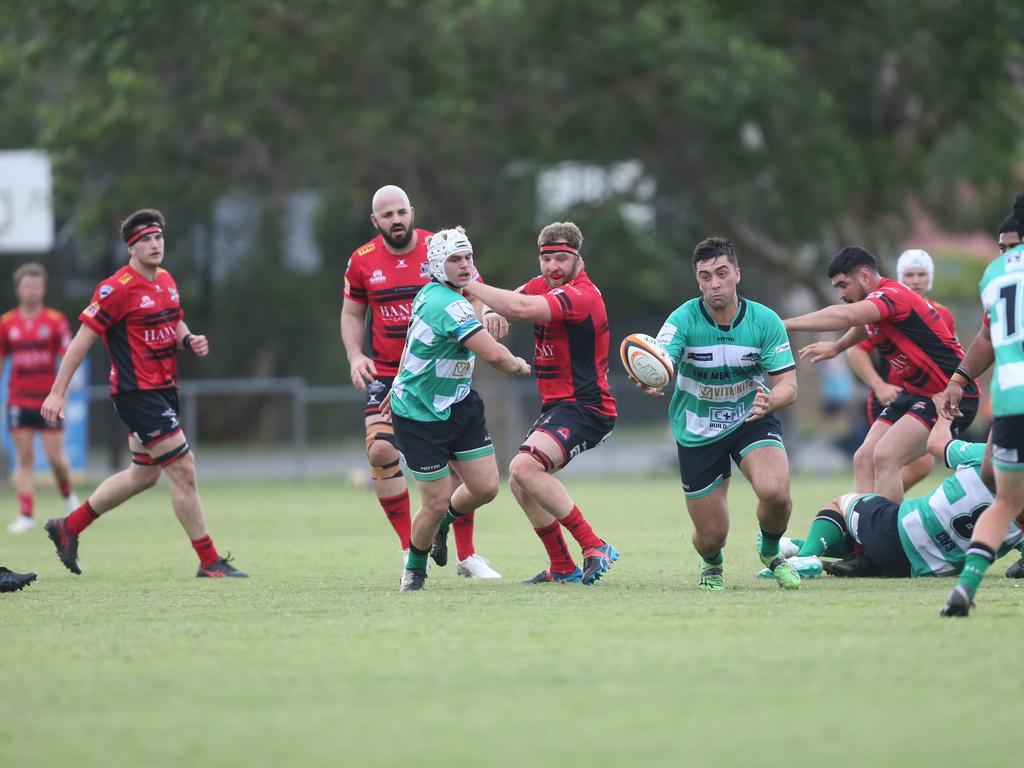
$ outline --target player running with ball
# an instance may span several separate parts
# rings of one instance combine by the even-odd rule
[[[688,301],[671,314],[659,332],[656,340],[670,355],[677,371],[676,386],[669,407],[669,418],[676,441],[686,506],[694,525],[693,544],[701,558],[699,588],[707,590],[724,590],[723,551],[729,527],[727,497],[732,459],[749,480],[758,499],[757,515],[760,527],[759,557],[782,589],[799,589],[800,577],[779,551],[779,542],[788,525],[792,506],[789,484],[789,468],[779,421],[772,413],[793,403],[797,396],[796,367],[785,330],[778,315],[769,308],[738,296],[740,269],[732,241],[713,236],[696,245],[692,261],[702,296]],[[663,395],[660,391],[638,384],[646,394]]]

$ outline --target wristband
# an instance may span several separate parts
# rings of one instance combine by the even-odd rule
[[[965,388],[973,383],[973,377],[966,371],[960,367],[956,367],[954,374],[950,377],[950,381],[960,384],[961,386]]]
[[[182,347],[186,350],[191,351],[191,340],[192,334],[188,333],[183,337],[182,342]]]

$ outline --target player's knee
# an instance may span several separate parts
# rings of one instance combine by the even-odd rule
[[[382,439],[375,439],[369,445],[367,449],[368,460],[371,467],[383,467],[394,463],[399,460],[399,455],[397,450],[394,445],[387,441]]]
[[[532,477],[550,471],[552,464],[551,460],[542,452],[535,448],[524,446],[520,447],[518,452],[511,462],[509,468],[510,477],[522,487],[528,487]]]
[[[874,466],[874,445],[868,445],[861,445],[855,452],[853,459],[855,470],[871,470]]]
[[[479,505],[485,504],[494,500],[498,494],[499,490],[499,479],[496,474],[493,479],[488,479],[482,482],[478,482],[470,489],[474,497]]]
[[[762,503],[766,506],[773,509],[787,509],[791,507],[792,503],[789,489],[786,485],[780,484],[770,486],[761,490],[758,495]]]

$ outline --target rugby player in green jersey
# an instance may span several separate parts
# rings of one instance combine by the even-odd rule
[[[1019,524],[1024,510],[1024,244],[1010,248],[988,266],[979,284],[981,299],[985,311],[983,333],[987,332],[994,354],[995,365],[991,390],[994,421],[989,441],[989,454],[995,476],[996,500],[980,517],[974,528],[963,571],[941,612],[942,616],[967,616],[986,570],[996,558],[1003,531],[1012,523]],[[1024,192],[1015,199],[1014,216],[1018,224],[1018,235],[1024,237],[1024,198]],[[952,377],[961,387],[969,386],[977,372],[961,365]],[[937,408],[959,409],[959,404],[948,393],[955,385],[935,397]]]
[[[758,497],[757,515],[761,531],[759,557],[783,589],[799,589],[800,577],[779,552],[779,542],[788,524],[792,505],[789,483],[789,467],[779,422],[774,413],[797,399],[796,366],[780,316],[767,307],[739,296],[737,290],[741,275],[733,242],[714,236],[696,245],[692,260],[701,295],[683,304],[665,320],[656,341],[671,355],[676,367],[676,386],[669,407],[669,419],[676,440],[686,506],[694,525],[693,544],[701,558],[699,588],[710,590],[724,590],[723,553],[729,526],[727,495],[732,461],[736,462]],[[663,394],[658,390],[639,386],[646,394]]]
[[[962,572],[974,528],[980,516],[992,503],[994,482],[991,472],[982,470],[986,444],[952,439],[950,418],[940,416],[928,439],[927,448],[930,454],[955,471],[926,497],[904,499],[900,504],[876,494],[847,493],[825,504],[815,517],[798,554],[789,561],[801,573],[816,566],[820,570],[820,556],[842,557],[852,551],[855,543],[861,544],[872,569],[848,567],[848,561],[834,564],[829,572],[837,576],[879,575],[893,577],[946,576]],[[1024,545],[1024,531],[1015,523],[1003,527],[998,544],[999,555]]]
[[[483,402],[471,386],[476,354],[503,372],[528,375],[531,366],[489,335],[461,290],[476,277],[472,245],[461,227],[437,232],[428,241],[427,265],[432,279],[414,298],[405,350],[391,392],[382,404],[381,416],[393,418],[399,449],[420,490],[421,505],[413,519],[409,553],[399,590],[412,591],[423,589],[428,553],[439,530],[463,514],[493,500],[499,489],[499,475],[491,439],[485,422]],[[453,492],[449,475],[453,467],[463,481]]]

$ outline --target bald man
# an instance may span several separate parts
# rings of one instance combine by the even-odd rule
[[[340,322],[341,334],[348,359],[353,386],[366,394],[364,410],[367,454],[374,489],[380,504],[399,539],[403,554],[403,568],[409,547],[411,524],[408,487],[400,466],[391,420],[381,415],[380,406],[390,390],[397,371],[411,315],[413,297],[431,279],[427,267],[427,241],[432,232],[414,227],[414,209],[405,191],[394,185],[385,185],[372,196],[370,221],[378,235],[352,252],[345,272],[343,305]],[[457,549],[457,574],[472,578],[500,578],[499,574],[475,550],[473,540],[473,514],[471,510],[452,525]],[[491,335],[500,338],[508,333],[507,321],[493,313],[483,316],[483,307],[477,301],[474,306]],[[447,563],[447,541],[438,541],[431,553],[438,566]],[[370,314],[370,354],[364,350],[368,309]]]

